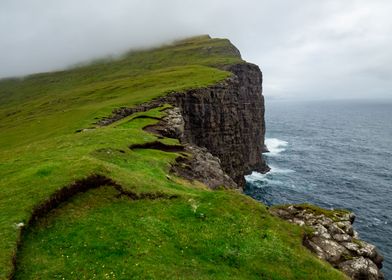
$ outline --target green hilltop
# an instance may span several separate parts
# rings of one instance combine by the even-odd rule
[[[220,70],[222,66],[243,62],[238,53],[228,40],[199,36],[153,49],[130,52],[116,59],[103,60],[64,71],[31,75],[26,77],[0,80],[0,279],[149,279],[347,279],[344,275],[316,257],[302,246],[303,229],[271,216],[264,205],[236,191],[223,189],[212,191],[200,183],[186,181],[169,173],[170,166],[180,154],[151,149],[129,149],[131,145],[156,141],[178,145],[178,139],[160,138],[143,130],[145,126],[157,123],[159,118],[164,116],[163,107],[132,115],[105,127],[100,127],[94,124],[98,119],[110,115],[113,109],[124,106],[131,107],[171,92],[209,86],[230,77],[230,72]],[[85,178],[107,178],[101,186],[77,194],[34,222],[30,222],[33,212],[64,188]],[[77,133],[82,128],[92,129]]]

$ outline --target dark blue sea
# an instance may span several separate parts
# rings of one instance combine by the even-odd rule
[[[264,154],[272,171],[265,175],[254,173],[247,177],[246,193],[268,205],[309,202],[327,208],[345,208],[353,211],[357,216],[354,226],[361,238],[377,246],[385,258],[383,271],[387,280],[392,278],[392,101],[318,101],[308,102],[270,101],[266,100],[266,144],[271,153]]]

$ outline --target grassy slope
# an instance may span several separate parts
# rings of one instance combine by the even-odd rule
[[[116,196],[114,189],[105,187],[76,196],[26,231],[18,260],[17,279],[80,279],[84,278],[111,279],[147,278],[151,279],[174,278],[223,279],[232,278],[301,279],[345,279],[342,275],[317,259],[301,246],[301,229],[270,216],[264,206],[238,193],[227,191],[210,191],[198,184],[192,184],[178,178],[169,181],[165,176],[177,154],[144,149],[130,151],[129,145],[157,140],[155,136],[142,131],[143,127],[157,121],[152,119],[129,117],[110,126],[81,133],[73,133],[78,129],[88,127],[98,118],[109,114],[113,108],[138,104],[171,91],[206,86],[225,78],[230,74],[212,66],[241,62],[239,58],[234,56],[229,41],[200,37],[157,49],[130,53],[117,60],[103,61],[66,71],[34,75],[21,79],[0,80],[0,241],[0,279],[5,279],[12,269],[12,260],[20,231],[15,225],[29,220],[32,208],[46,199],[55,191],[91,174],[101,174],[114,179],[124,188],[138,193],[159,192],[179,195],[176,199],[141,200],[135,201]],[[158,108],[143,114],[157,116],[163,115]],[[177,142],[173,139],[163,139],[167,142]]]

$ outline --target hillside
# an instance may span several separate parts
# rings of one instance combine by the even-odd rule
[[[233,79],[234,73],[223,70],[244,62],[235,48],[228,40],[199,36],[154,49],[130,52],[117,59],[100,61],[59,72],[37,74],[21,78],[0,80],[0,241],[0,279],[145,279],[347,279],[344,275],[316,257],[302,245],[304,229],[271,216],[265,206],[235,190],[222,186],[213,190],[198,180],[189,181],[170,171],[179,159],[191,156],[178,139],[158,135],[142,129],[158,123],[169,114],[164,110],[173,106],[164,103],[123,117],[105,126],[97,125],[103,118],[113,115],[113,110],[123,107],[133,107],[174,92],[193,93]]]

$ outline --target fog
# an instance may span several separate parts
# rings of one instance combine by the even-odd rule
[[[260,66],[264,75],[264,94],[270,98],[347,99],[392,98],[392,18],[392,1],[344,0],[319,1],[309,0],[296,1],[288,0],[200,0],[196,1],[184,0],[82,0],[0,0],[0,77],[5,77],[61,69],[82,61],[123,52],[131,48],[149,47],[179,38],[200,34],[209,34],[214,37],[229,38],[241,51],[243,58]]]

